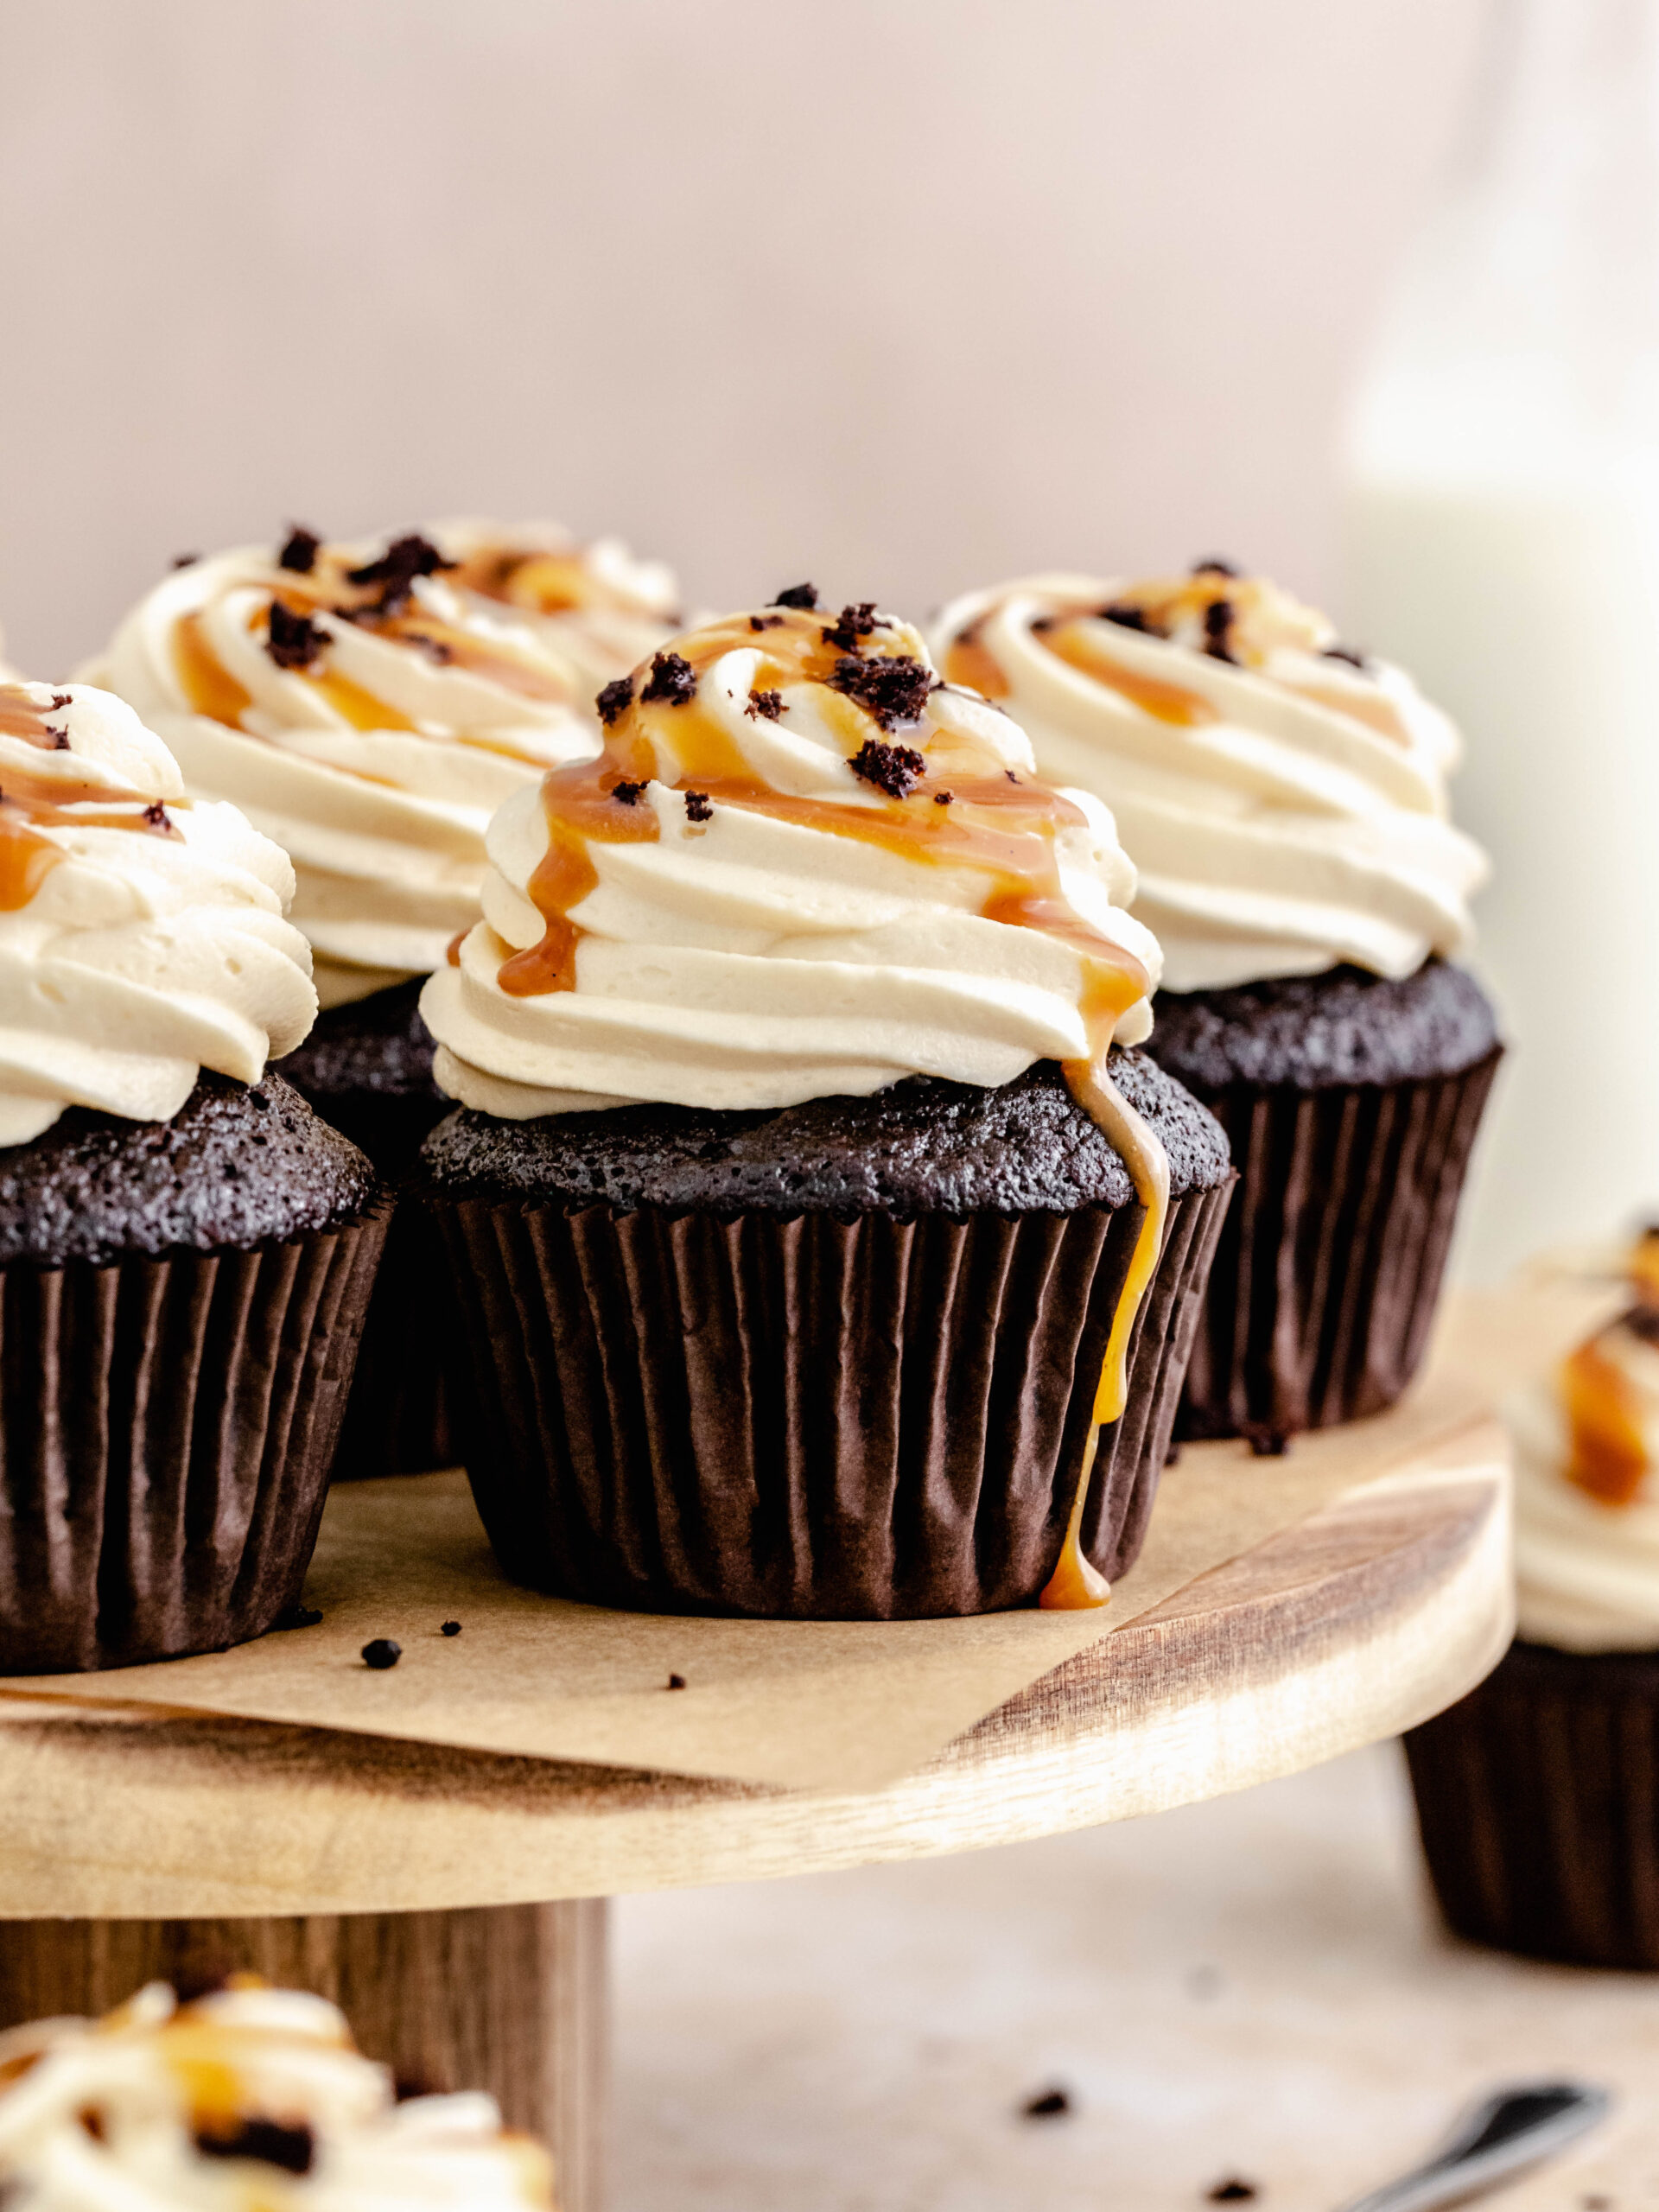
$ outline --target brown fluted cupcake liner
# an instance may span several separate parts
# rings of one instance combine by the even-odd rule
[[[461,1457],[453,1411],[457,1326],[443,1251],[429,1218],[418,1206],[399,1203],[388,1229],[385,1255],[368,1311],[334,1464],[334,1479],[413,1473],[455,1465]],[[311,1094],[313,1108],[359,1145],[394,1193],[412,1172],[422,1141],[453,1103],[429,1093]]]
[[[1486,1682],[1442,1714],[1405,1737],[1424,1850],[1442,1914],[1453,1932],[1478,1943],[1563,1963],[1651,1971],[1659,1969],[1659,1653],[1580,1655],[1517,1642]]]
[[[1413,1376],[1427,1346],[1469,1158],[1501,1053],[1497,1049],[1466,1070],[1441,1078],[1314,1090],[1242,1084],[1196,1093],[1225,1128],[1242,1180],[1223,1230],[1192,1358],[1177,1433],[1185,1439],[1255,1434],[1274,1439],[1380,1412],[1396,1402]]]
[[[0,1272],[0,1673],[85,1671],[224,1648],[262,1633],[297,1599],[316,1537],[332,1459],[389,1211],[383,1200],[353,1225],[255,1249],[131,1257],[105,1267],[76,1261],[53,1270],[14,1262]]]
[[[1139,1208],[973,1217],[684,1213],[506,1199],[434,1200],[453,1260],[474,1386],[464,1397],[466,1465],[499,1561],[512,1579],[554,1593],[631,1608],[776,1618],[898,1618],[971,1613],[1031,1602],[1053,1571],[1078,1476],[1106,1339],[1141,1217]],[[1174,1201],[1162,1259],[1133,1338],[1128,1411],[1102,1439],[1084,1522],[1084,1548],[1109,1579],[1136,1555],[1150,1512],[1230,1184]]]

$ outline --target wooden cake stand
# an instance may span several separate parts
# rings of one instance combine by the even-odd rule
[[[239,1967],[321,1990],[344,2005],[365,2048],[415,2082],[493,2088],[510,2119],[551,2139],[565,2212],[594,2212],[601,2199],[606,2052],[606,1897],[628,1891],[747,1879],[981,1847],[1156,1811],[1287,1774],[1419,1723],[1463,1694],[1496,1662],[1510,1633],[1507,1493],[1502,1434],[1478,1415],[1435,1455],[1430,1479],[1359,1491],[1211,1573],[1042,1679],[900,1781],[874,1791],[810,1793],[468,1751],[403,1740],[160,1709],[0,1700],[0,2022],[107,2009],[149,1976],[193,1982]]]

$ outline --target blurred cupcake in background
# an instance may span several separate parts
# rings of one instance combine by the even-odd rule
[[[939,683],[918,632],[867,603],[825,611],[809,586],[681,637],[601,695],[605,751],[509,798],[491,824],[484,918],[423,994],[442,1082],[465,1106],[426,1141],[423,1188],[450,1249],[474,1375],[467,1466],[499,1560],[520,1582],[597,1603],[764,1617],[901,1618],[1102,1602],[1143,1538],[1232,1171],[1216,1122],[1141,1053],[1159,948],[1124,909],[1135,883],[1104,805],[1042,781],[1018,725],[976,695]]]
[[[389,2070],[358,2052],[344,2015],[322,1998],[236,1975],[224,1987],[183,2004],[165,1983],[151,1983],[102,2021],[54,2018],[0,2033],[0,2194],[13,2212],[184,2212],[184,2208],[222,2208],[222,2212],[299,2212],[314,2204],[332,2212],[553,2212],[552,2173],[548,2154],[530,2139],[504,2131],[494,2100],[478,2092],[397,2098]]]
[[[680,591],[675,575],[664,563],[637,557],[619,538],[602,538],[584,543],[556,524],[509,524],[471,519],[440,524],[430,533],[455,566],[450,578],[457,589],[493,602],[533,622],[550,647],[582,671],[587,697],[648,657],[683,623]]]
[[[307,944],[283,915],[295,881],[288,858],[228,803],[191,800],[168,751],[124,703],[89,686],[0,685],[0,1673],[84,1670],[220,1648],[264,1632],[297,1597],[313,1546],[386,1216],[370,1162],[266,1065],[302,1040],[316,1012]]]
[[[453,549],[422,533],[340,545],[296,527],[279,548],[246,548],[184,564],[133,608],[92,673],[137,708],[175,751],[191,792],[232,800],[292,857],[298,885],[292,917],[313,945],[322,1017],[283,1072],[396,1184],[408,1173],[423,1136],[446,1108],[431,1079],[432,1044],[417,1012],[421,984],[479,915],[486,822],[499,802],[548,770],[596,752],[595,682],[631,664],[609,643],[613,624],[631,655],[636,624],[659,633],[650,613],[669,581],[610,549],[594,572],[601,627],[575,602],[588,556],[567,545],[558,560],[567,605],[555,611],[518,604],[510,589],[548,533],[488,535],[481,524],[456,532]],[[418,1221],[400,1212],[365,1344],[340,1462],[343,1473],[410,1471],[453,1462],[445,1309]],[[542,570],[543,599],[557,595]]]
[[[1487,874],[1483,855],[1448,819],[1447,778],[1459,753],[1454,728],[1401,671],[1341,646],[1329,622],[1270,584],[1211,561],[1183,578],[1128,583],[1068,575],[1039,576],[967,595],[943,611],[931,635],[944,674],[998,699],[1028,731],[1041,774],[1090,791],[1110,805],[1140,879],[1133,911],[1159,936],[1166,964],[1148,1052],[1202,1098],[1226,1128],[1243,1181],[1224,1233],[1189,1375],[1181,1429],[1192,1436],[1242,1434],[1272,1450],[1294,1432],[1379,1411],[1399,1397],[1425,1348],[1471,1148],[1500,1054],[1494,1014],[1474,979],[1453,963],[1471,944],[1470,899]]]
[[[1579,1345],[1557,1370],[1504,1406],[1516,1450],[1517,1639],[1496,1671],[1474,1693],[1406,1738],[1425,1850],[1443,1912],[1458,1934],[1503,1948],[1586,1965],[1659,1970],[1659,1231],[1649,1231],[1631,1254],[1630,1307]]]

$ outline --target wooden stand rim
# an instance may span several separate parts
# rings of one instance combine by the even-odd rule
[[[1495,1421],[1477,1418],[1400,1484],[1374,1484],[1244,1554],[1035,1683],[917,1771],[880,1790],[810,1794],[487,1754],[253,1721],[1,1700],[0,1917],[194,1918],[415,1911],[525,1904],[774,1876],[992,1846],[1167,1808],[1295,1770],[1410,1726],[1457,1699],[1496,1663],[1512,1630],[1507,1441]]]

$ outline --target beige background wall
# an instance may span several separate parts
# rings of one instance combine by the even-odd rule
[[[702,601],[736,602],[800,575],[912,611],[985,575],[1034,564],[1138,566],[1230,550],[1318,594],[1333,588],[1328,454],[1344,387],[1383,282],[1431,184],[1469,68],[1479,0],[0,0],[0,622],[35,672],[61,675],[175,552],[267,536],[291,516],[344,533],[461,510],[554,513],[669,555]]]

